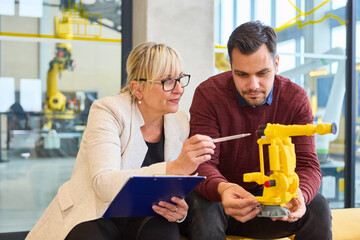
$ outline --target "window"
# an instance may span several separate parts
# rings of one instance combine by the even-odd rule
[[[226,17],[226,27],[224,21],[225,15],[215,15],[219,37],[214,39],[222,39],[217,43],[226,46],[229,33],[239,25],[250,20],[259,20],[274,27],[278,38],[278,52],[280,59],[279,74],[289,78],[304,88],[308,94],[316,119],[315,124],[322,122],[335,122],[338,126],[338,134],[326,137],[316,137],[316,146],[323,177],[323,184],[319,191],[329,200],[332,208],[344,208],[344,175],[345,117],[344,101],[345,91],[346,29],[345,25],[346,17],[346,1],[335,0],[322,2],[277,0],[265,1],[258,0],[248,1],[234,1],[218,0],[218,6],[226,8],[229,13]],[[359,79],[360,65],[360,42],[356,40],[356,59],[357,65],[356,74]],[[360,207],[360,178],[358,174],[355,179],[356,195],[356,205]],[[357,22],[356,39],[360,36],[360,16],[356,15]],[[216,47],[216,54],[226,53],[225,48]],[[357,136],[360,136],[360,117],[357,117]],[[356,95],[358,112],[360,112],[359,90]],[[236,24],[230,30],[231,22],[232,15]],[[359,164],[356,164],[356,174],[360,171]],[[357,150],[356,156],[360,156],[360,151]],[[235,10],[230,9],[234,4]],[[356,149],[360,146],[357,141]],[[216,72],[222,71],[218,68]]]
[[[70,178],[78,148],[87,119],[88,112],[92,102],[98,98],[119,93],[121,83],[121,50],[120,1],[62,0],[33,1],[33,5],[26,5],[27,1],[0,1],[0,85],[1,93],[6,92],[6,98],[11,101],[1,101],[4,95],[0,95],[1,128],[0,187],[0,233],[30,230],[57,192],[58,187]],[[53,103],[46,99],[54,99]]]

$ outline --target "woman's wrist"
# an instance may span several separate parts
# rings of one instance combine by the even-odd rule
[[[166,175],[180,175],[183,173],[180,173],[178,169],[180,168],[177,165],[177,160],[175,160],[173,161],[167,162],[166,167]]]
[[[185,220],[187,216],[187,211],[186,214],[183,218],[176,220],[177,223],[181,223]]]

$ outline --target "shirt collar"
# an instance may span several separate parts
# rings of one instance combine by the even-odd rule
[[[255,107],[259,107],[265,104],[271,105],[271,104],[273,100],[273,90],[274,86],[273,86],[270,92],[265,101],[260,105]],[[241,107],[244,107],[248,105],[247,103],[244,99],[240,94],[236,88],[235,89],[238,100],[239,103]]]

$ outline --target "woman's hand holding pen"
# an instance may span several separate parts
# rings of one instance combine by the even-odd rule
[[[170,222],[174,222],[176,221],[180,222],[187,216],[188,206],[184,199],[181,199],[176,197],[172,197],[171,200],[173,203],[162,201],[159,202],[158,205],[153,205],[153,210],[157,213],[165,218]]]
[[[176,160],[167,163],[166,174],[183,175],[187,174],[191,174],[197,169],[198,165],[202,163],[211,159],[211,155],[214,154],[215,145],[210,137],[203,135],[197,134],[186,140],[183,144],[182,150],[179,156]]]

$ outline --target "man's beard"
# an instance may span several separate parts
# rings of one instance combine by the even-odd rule
[[[242,91],[242,96],[249,106],[255,107],[263,105],[266,100],[266,91],[264,90],[257,90],[255,91]],[[260,96],[255,98],[250,97],[246,97],[249,96],[246,94],[250,94],[252,93],[256,93],[261,94]]]

